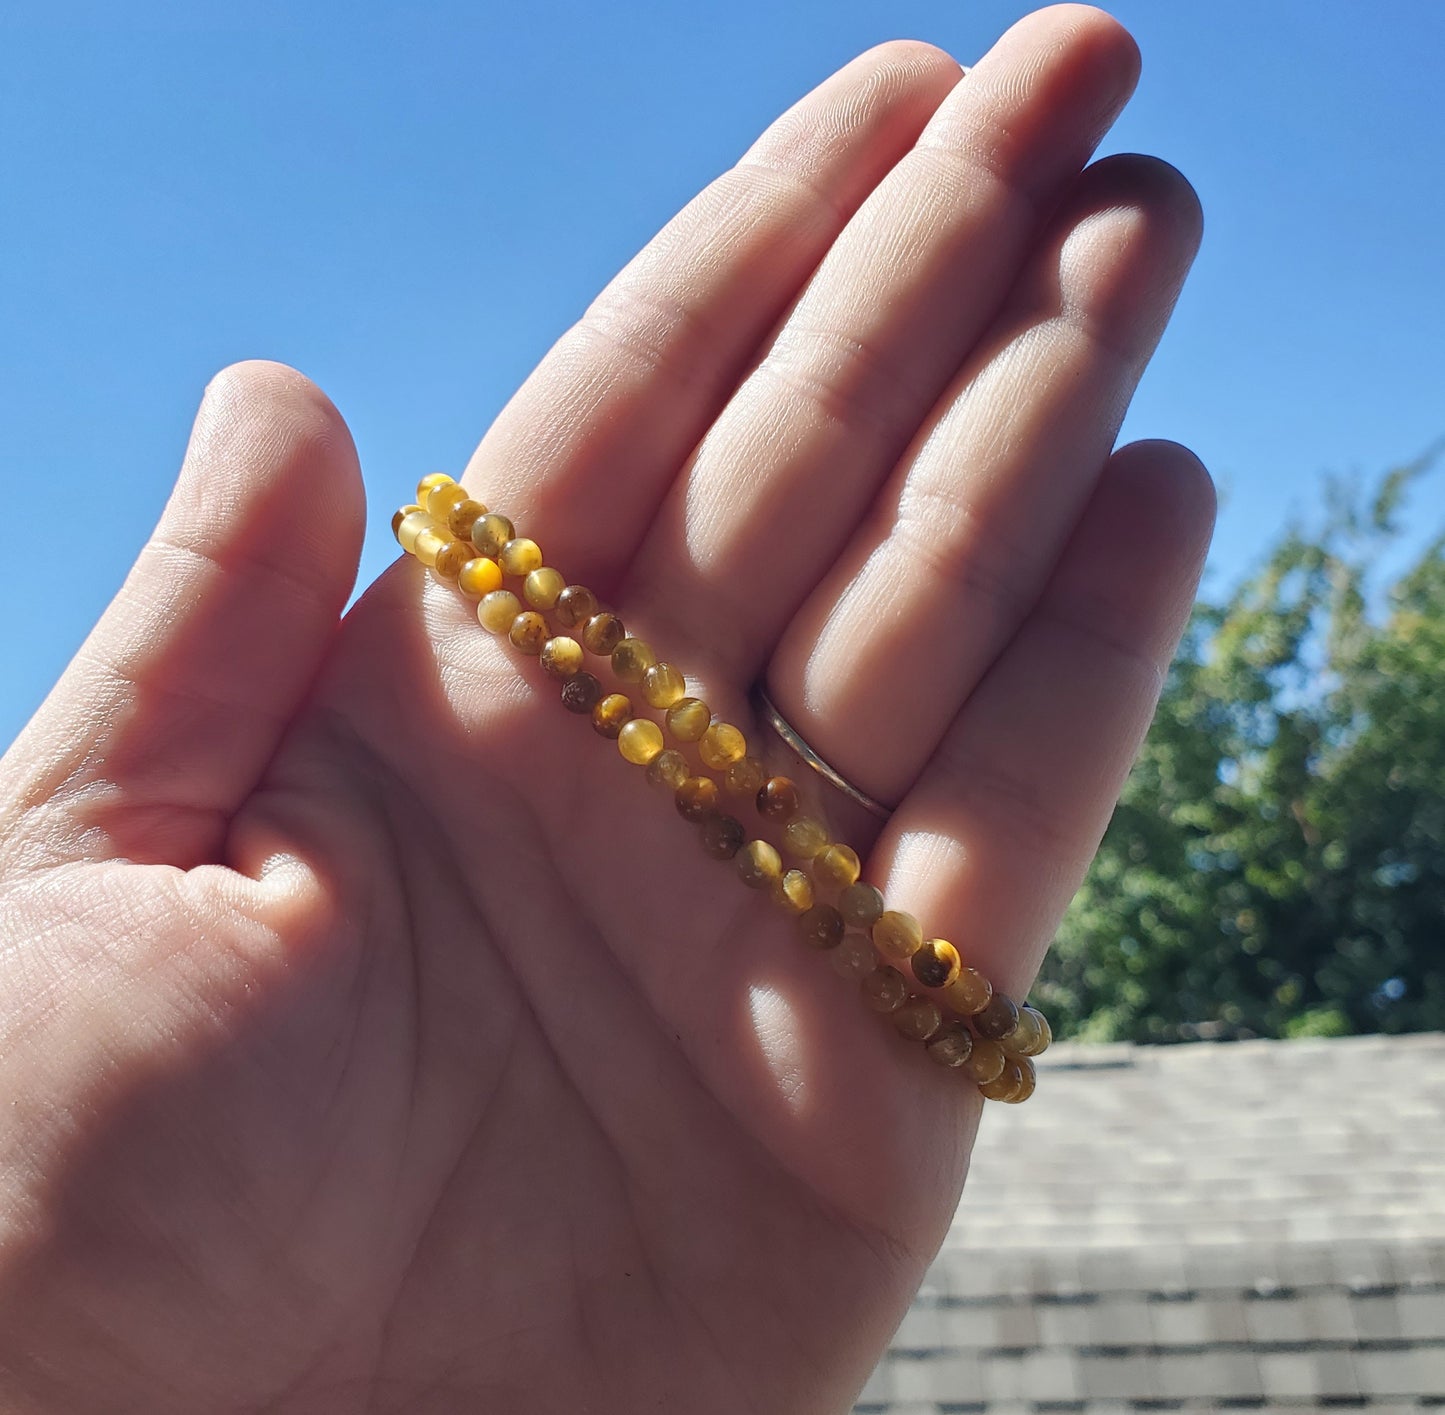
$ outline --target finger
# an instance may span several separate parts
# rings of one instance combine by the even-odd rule
[[[790,625],[768,670],[772,697],[809,743],[842,774],[885,804],[901,798],[979,679],[1004,648],[1040,594],[1109,454],[1124,410],[1167,320],[1199,242],[1198,200],[1175,170],[1149,158],[1109,158],[1086,173],[999,320],[833,571]]]
[[[668,621],[719,655],[718,677],[745,682],[839,550],[922,421],[990,320],[1053,208],[1131,92],[1137,73],[1137,50],[1127,33],[1109,17],[1087,6],[1065,5],[1038,12],[1013,27],[941,105],[914,149],[885,178],[842,234],[762,358],[679,479],[640,557],[634,599],[659,604]]]
[[[206,389],[176,487],[153,534],[117,596],[37,714],[0,764],[1,835],[9,858],[33,865],[84,854],[188,866],[217,858],[230,815],[249,793],[318,669],[353,583],[364,526],[364,496],[354,449],[344,421],[323,394],[299,373],[280,365],[253,361],[223,370]]]
[[[553,349],[499,416],[471,459],[464,479],[474,494],[527,525],[568,572],[600,584],[630,559],[666,487],[733,389],[745,363],[866,195],[910,146],[961,73],[955,61],[930,45],[899,41],[868,51],[827,80],[771,126],[735,167],[712,183],[627,266]]]
[[[1212,484],[1197,458],[1174,443],[1136,443],[1113,456],[1042,598],[959,714],[918,783],[891,820],[871,862],[892,894],[954,941],[969,960],[1016,997],[1022,996],[1089,864],[1154,711],[1169,663],[1187,620],[1212,529],[1215,503]]]

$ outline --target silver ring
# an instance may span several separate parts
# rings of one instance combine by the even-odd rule
[[[754,684],[751,696],[754,708],[791,750],[804,762],[833,786],[876,818],[887,821],[893,812],[851,783],[816,753],[782,715],[770,698],[761,680]]]

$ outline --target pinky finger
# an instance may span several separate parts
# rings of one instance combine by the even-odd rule
[[[1040,600],[956,717],[937,752],[879,841],[872,872],[957,943],[967,958],[1015,996],[1023,995],[1095,851],[1153,714],[1170,660],[1188,619],[1214,522],[1213,484],[1197,458],[1175,443],[1132,444],[1113,455]]]

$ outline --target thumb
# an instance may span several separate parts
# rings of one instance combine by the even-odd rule
[[[301,374],[280,364],[250,361],[223,370],[206,389],[176,487],[151,537],[118,594],[38,712],[0,763],[0,863],[28,869],[69,859],[115,857],[187,867],[216,858],[231,815],[248,795],[315,675],[354,581],[364,525],[364,496],[354,447],[345,423],[327,398]]]

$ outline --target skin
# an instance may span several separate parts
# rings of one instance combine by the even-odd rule
[[[939,1245],[959,1197],[981,1102],[860,1006],[769,900],[744,890],[633,766],[555,702],[555,684],[479,629],[468,603],[403,557],[345,615],[365,514],[355,454],[341,415],[297,372],[244,363],[209,385],[174,496],[121,592],[0,769],[0,1400],[7,1412],[781,1412],[843,1412],[865,1380]],[[1102,12],[1064,5],[1027,17],[969,72],[924,43],[889,43],[858,58],[802,101],[629,265],[544,361],[479,444],[465,484],[542,543],[548,562],[593,588],[759,745],[744,688],[763,673],[781,710],[842,772],[897,809],[882,829],[838,798],[818,800],[873,882],[1020,997],[1093,852],[1149,718],[1195,588],[1214,513],[1209,479],[1188,451],[1163,442],[1111,451],[1121,414],[1169,313],[1199,238],[1198,205],[1183,178],[1150,158],[1088,159],[1136,79],[1133,41]]]

